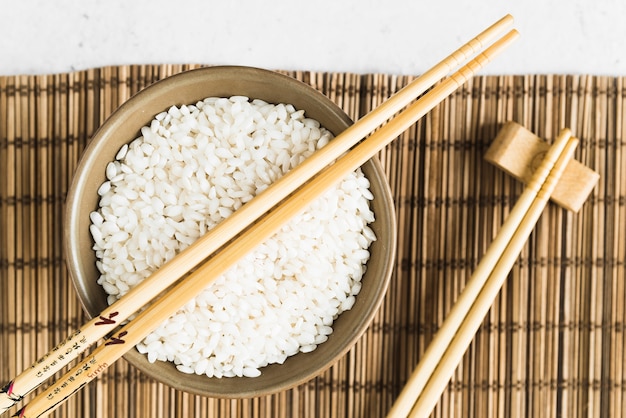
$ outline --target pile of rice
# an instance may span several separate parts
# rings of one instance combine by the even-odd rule
[[[99,188],[99,209],[91,214],[91,229],[100,275],[98,282],[108,294],[108,302],[112,303],[178,253],[329,141],[331,133],[291,105],[268,103],[243,97],[208,98],[194,105],[174,107],[156,116],[149,126],[142,128],[141,136],[122,148],[106,170],[107,181]],[[368,181],[359,169],[348,176],[246,257],[162,324],[136,347],[150,360],[174,362],[180,372],[202,374],[212,377],[258,376],[262,367],[272,363],[283,363],[288,356],[313,350],[327,340],[336,317],[353,306],[369,256],[369,246],[376,236],[367,225],[375,219],[368,202],[373,198]]]

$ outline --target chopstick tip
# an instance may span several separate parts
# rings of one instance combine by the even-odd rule
[[[500,19],[500,23],[503,24],[509,25],[513,24],[515,19],[514,18],[512,14],[508,13],[507,13]]]

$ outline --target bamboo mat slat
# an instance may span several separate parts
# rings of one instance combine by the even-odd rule
[[[272,396],[241,400],[204,398],[176,391],[151,380],[121,360],[52,414],[57,417],[348,417],[384,417],[522,190],[522,185],[482,160],[483,156],[504,121],[515,120],[550,142],[566,126],[582,140],[575,157],[601,174],[600,182],[581,211],[575,215],[549,204],[436,408],[433,417],[626,417],[626,308],[626,180],[625,175],[626,78],[561,75],[476,76],[378,154],[393,192],[398,219],[398,254],[389,290],[371,326],[352,350],[324,374],[296,388]],[[149,84],[196,65],[140,65],[98,68],[66,74],[0,77],[0,383],[8,381],[86,320],[67,274],[61,240],[65,197],[80,155],[93,132],[120,104]],[[408,76],[282,71],[322,91],[356,120],[413,79]]]

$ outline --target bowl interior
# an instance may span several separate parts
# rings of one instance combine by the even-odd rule
[[[336,135],[352,123],[342,110],[326,97],[312,88],[292,78],[269,71],[247,67],[209,67],[190,71],[167,78],[143,90],[122,105],[97,131],[83,154],[68,194],[64,240],[67,253],[67,262],[71,277],[84,308],[90,317],[97,316],[106,306],[106,294],[96,282],[98,276],[89,228],[89,213],[97,208],[99,198],[95,190],[105,181],[105,169],[108,162],[113,160],[120,147],[136,138],[141,127],[149,123],[155,115],[173,105],[192,104],[207,97],[241,95],[276,103],[290,103],[306,112],[307,116],[316,119]],[[150,365],[145,356],[133,349],[125,355],[125,359],[151,377],[178,389],[207,396],[224,397],[250,397],[264,395],[287,389],[309,380],[329,367],[348,351],[369,325],[384,296],[390,278],[395,252],[396,228],[393,201],[383,172],[377,160],[373,158],[362,167],[370,182],[375,198],[371,204],[377,220],[371,226],[378,238],[370,247],[371,255],[363,281],[363,286],[352,309],[343,313],[335,322],[330,338],[311,353],[292,355],[283,365],[271,365],[262,369],[262,376],[255,378],[226,378],[220,379],[180,373],[171,363],[158,362]]]

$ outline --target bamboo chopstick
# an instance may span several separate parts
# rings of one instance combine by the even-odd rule
[[[571,158],[578,141],[568,129],[564,129],[549,150],[494,240],[433,340],[389,413],[387,417],[403,417],[410,416],[425,417],[431,412],[479,327],[538,219],[567,163]]]
[[[426,385],[411,412],[410,417],[425,417],[432,411],[451,376],[471,342],[500,290],[508,274],[511,270],[543,210],[548,200],[567,164],[571,159],[578,142],[577,138],[570,138],[563,153],[559,158],[528,212],[521,223],[484,286],[464,321],[459,331],[454,337],[445,353],[439,361],[437,368]]]
[[[477,53],[512,23],[513,17],[506,15],[442,61],[343,132],[326,146],[317,152],[218,225],[129,292],[122,298],[102,312],[100,316],[91,320],[55,348],[52,352],[66,352],[69,347],[78,347],[62,358],[46,355],[0,390],[0,413],[4,412],[26,395],[60,370],[90,346],[111,332],[123,321],[170,286],[190,269],[194,267],[260,217],[325,167],[338,158],[373,130],[382,124],[473,54]],[[466,73],[473,71],[469,68]]]
[[[199,290],[205,287],[216,279],[238,260],[270,236],[284,223],[340,179],[363,164],[410,126],[444,99],[518,37],[517,31],[512,30],[451,76],[439,84],[382,127],[335,161],[264,216],[259,222],[255,222],[206,261],[159,300],[149,306],[134,319],[116,332],[64,376],[36,397],[17,413],[19,417],[37,417],[52,411],[71,395],[101,373],[141,340],[160,323],[195,296]]]

